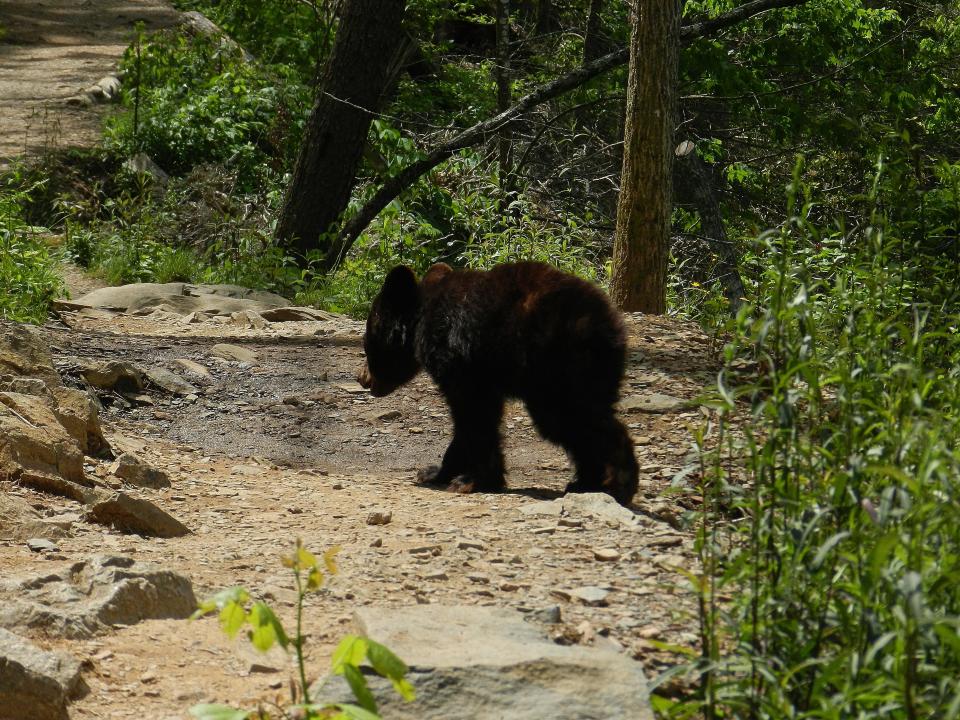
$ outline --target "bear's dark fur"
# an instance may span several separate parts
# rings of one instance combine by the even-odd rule
[[[454,436],[439,466],[420,471],[420,480],[446,484],[457,492],[496,491],[504,488],[504,464],[499,431],[505,397],[522,398],[540,434],[565,449],[576,467],[576,479],[566,487],[569,492],[605,491],[625,505],[630,502],[638,486],[638,468],[629,434],[613,413],[625,364],[625,334],[620,316],[598,287],[539,262],[503,264],[487,272],[452,269],[444,263],[432,266],[419,284],[411,269],[401,266],[390,271],[368,317],[364,345],[368,365],[357,379],[376,396],[386,395],[413,378],[422,367],[431,375],[448,403],[454,421]]]

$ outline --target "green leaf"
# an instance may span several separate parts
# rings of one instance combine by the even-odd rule
[[[377,704],[372,694],[362,673],[355,665],[348,664],[343,667],[344,672],[344,676],[350,686],[355,697],[362,707],[371,712],[377,713]]]
[[[279,620],[270,607],[260,601],[252,606],[249,617],[249,621],[252,627],[250,640],[259,651],[266,652],[277,641],[285,650],[289,644],[289,640]]]
[[[343,668],[347,665],[359,666],[367,656],[367,639],[354,635],[347,635],[341,641],[333,653],[331,663],[334,674],[343,674]]]
[[[243,605],[249,600],[249,595],[245,588],[237,586],[238,587],[229,588],[219,592],[203,601],[191,617],[191,619],[196,619],[217,610],[223,610],[228,604],[232,603]]]
[[[323,556],[325,566],[329,574],[333,575],[337,573],[338,569],[335,560],[336,555],[340,552],[341,548],[340,546],[334,546],[326,551]]]
[[[189,710],[190,715],[199,720],[247,720],[250,716],[252,712],[234,709],[228,706],[216,704],[199,704],[191,707]]]
[[[381,716],[375,713],[358,706],[350,704],[337,704],[336,706],[343,714],[343,716],[349,720],[381,720]]]
[[[367,658],[377,672],[390,680],[397,691],[405,700],[410,701],[415,700],[415,693],[412,685],[404,679],[409,669],[401,659],[384,645],[368,639]]]
[[[324,574],[316,567],[312,567],[309,572],[307,579],[307,589],[312,591],[318,589],[322,586],[324,579]]]
[[[230,637],[234,637],[247,619],[247,615],[242,605],[231,602],[222,608],[219,615],[219,623],[224,632]]]
[[[315,555],[305,548],[301,546],[298,546],[296,552],[296,564],[299,569],[304,569],[315,568],[317,565],[317,559]]]

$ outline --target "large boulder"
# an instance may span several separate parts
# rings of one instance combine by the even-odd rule
[[[7,375],[38,378],[55,385],[62,384],[53,364],[48,345],[37,330],[29,326],[0,321],[0,375]]]
[[[147,536],[167,538],[183,536],[190,533],[188,528],[175,518],[154,504],[146,500],[133,497],[123,492],[106,491],[98,488],[84,498],[89,504],[86,516],[88,520],[112,527],[121,531]]]
[[[77,441],[69,435],[55,414],[42,397],[10,392],[0,392],[0,480],[17,480],[26,484],[43,487],[60,479],[81,485],[86,483],[83,468],[83,453]]]
[[[0,629],[0,720],[68,720],[67,703],[86,694],[88,689],[80,674],[80,661],[64,653],[44,651],[27,640],[4,629]]]
[[[639,664],[625,656],[610,650],[589,647],[557,645],[515,611],[500,608],[426,605],[395,609],[376,607],[358,609],[354,617],[360,632],[388,647],[410,667],[408,678],[417,690],[417,700],[406,704],[392,689],[389,682],[371,674],[367,676],[383,716],[400,720],[491,720],[508,717],[529,720],[579,720],[617,718],[652,720],[645,677]],[[313,696],[325,702],[348,702],[351,696],[343,677],[330,676],[314,687]]]
[[[184,576],[149,563],[139,563],[126,556],[95,555],[87,561],[75,563],[63,571],[28,577],[0,580],[0,626],[10,628],[35,628],[54,635],[70,638],[88,638],[108,631],[111,627],[134,624],[146,619],[187,618],[195,609],[197,604],[190,581]]]

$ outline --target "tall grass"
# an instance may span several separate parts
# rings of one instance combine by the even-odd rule
[[[680,702],[657,699],[660,710],[671,717],[738,718],[907,719],[960,717],[960,351],[955,252],[929,253],[929,237],[906,238],[902,226],[890,222],[883,203],[885,170],[879,169],[864,222],[852,229],[820,226],[798,167],[790,197],[788,222],[760,239],[754,253],[762,262],[755,307],[740,314],[736,340],[727,348],[728,367],[719,374],[712,423],[698,434],[704,457],[704,505],[699,520],[700,573],[691,577],[700,599],[701,656],[690,666],[698,680],[697,698]],[[746,360],[756,371],[751,382],[737,384],[737,370]]]

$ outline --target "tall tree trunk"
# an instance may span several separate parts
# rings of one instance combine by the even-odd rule
[[[339,259],[331,256],[326,235],[347,205],[373,114],[378,108],[388,80],[389,71],[403,38],[401,25],[405,4],[404,0],[348,0],[344,8],[330,57],[324,69],[276,229],[277,240],[288,245],[302,257],[312,250],[325,252],[323,264],[328,268],[335,266]]]
[[[679,41],[679,0],[635,0],[628,77],[624,157],[614,242],[611,294],[616,305],[626,311],[637,311],[660,314],[666,310],[666,273],[672,203],[673,134],[677,92]]]
[[[716,267],[724,294],[729,303],[731,312],[735,314],[743,303],[745,296],[745,290],[738,268],[739,259],[733,245],[726,234],[710,168],[698,154],[692,144],[686,142],[681,145],[682,151],[678,152],[675,178],[677,182],[677,196],[681,199],[685,197],[694,207],[700,217],[701,234],[717,259]]]
[[[510,0],[496,0],[496,69],[495,76],[497,88],[497,110],[498,114],[510,108],[511,102],[510,67]],[[498,149],[499,178],[501,192],[505,194],[510,192],[512,188],[511,176],[512,168],[511,152],[512,134],[510,126],[505,126],[499,130]]]
[[[601,20],[601,12],[603,4],[603,0],[591,0],[589,8],[587,21],[584,34],[583,55],[582,59],[583,65],[599,57],[603,54],[604,44],[601,34],[602,23]]]

